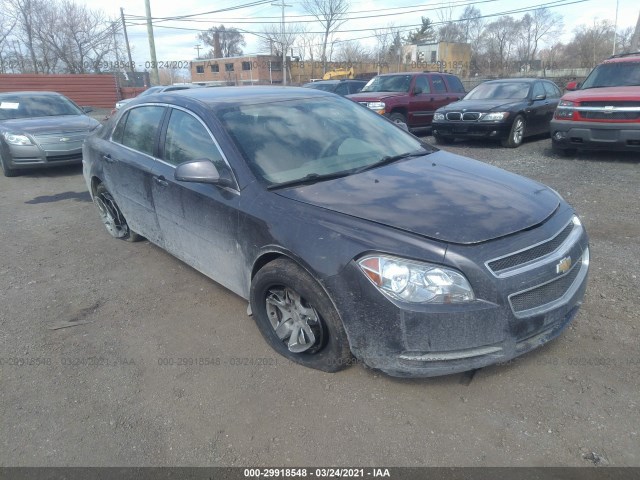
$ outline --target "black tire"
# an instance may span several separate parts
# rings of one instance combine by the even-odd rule
[[[515,148],[519,147],[522,143],[524,136],[526,128],[526,121],[522,115],[517,115],[514,120],[511,129],[507,138],[502,140],[501,143],[503,147],[511,148]]]
[[[137,242],[144,238],[132,230],[131,230],[127,223],[126,219],[120,210],[117,204],[105,186],[101,183],[96,188],[94,196],[94,203],[98,210],[103,223],[109,234],[116,238],[130,242]]]
[[[21,174],[21,171],[17,169],[9,167],[7,163],[4,158],[0,155],[0,165],[2,169],[3,173],[5,177],[13,177],[17,176]]]
[[[408,125],[406,117],[402,113],[396,112],[389,114],[389,120],[395,123],[403,123]]]
[[[438,135],[434,135],[434,137],[436,144],[445,145],[449,145],[453,143],[454,143],[454,137],[444,136]]]
[[[251,284],[250,301],[254,318],[261,333],[269,345],[277,352],[292,361],[308,367],[328,372],[334,372],[344,369],[352,363],[352,357],[347,336],[338,313],[326,293],[307,271],[289,259],[279,258],[264,266],[255,276]],[[296,332],[295,341],[290,337]],[[279,335],[275,329],[280,329]]]

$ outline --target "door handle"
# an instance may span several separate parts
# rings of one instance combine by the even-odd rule
[[[154,181],[159,185],[163,187],[167,187],[169,184],[169,182],[162,176],[158,177],[154,177]]]
[[[114,163],[115,161],[116,160],[112,158],[110,154],[105,154],[107,155],[103,155],[103,158],[106,162],[110,163]]]

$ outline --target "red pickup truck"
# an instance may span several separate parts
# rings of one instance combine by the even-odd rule
[[[562,97],[555,112],[550,127],[553,149],[562,154],[572,154],[579,149],[627,151],[640,152],[640,52],[617,55],[604,61],[591,72],[582,84],[571,82],[567,85],[567,90],[572,90]]]
[[[463,85],[457,76],[451,74],[432,72],[407,72],[391,74],[381,74],[370,80],[360,93],[346,96],[349,98],[387,117],[394,122],[407,124],[409,128],[422,128],[431,126],[434,112],[439,108],[464,98],[465,92]]]

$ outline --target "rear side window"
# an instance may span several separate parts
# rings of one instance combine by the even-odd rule
[[[128,116],[129,112],[126,112],[120,119],[114,130],[112,134],[112,140],[117,143],[122,143],[122,139],[124,130]]]
[[[201,122],[192,115],[181,110],[173,109],[169,121],[166,134],[163,159],[170,164],[175,165],[192,160],[207,159],[215,163],[224,162],[223,158],[221,154],[208,131]]]
[[[433,92],[436,93],[446,93],[447,91],[445,83],[443,77],[439,75],[434,75],[431,77],[431,81],[433,88]]]
[[[345,95],[349,94],[348,85],[349,84],[344,83],[340,83],[336,88],[334,91],[334,93],[341,95]]]
[[[122,135],[121,143],[126,146],[149,155],[154,155],[154,146],[158,130],[164,111],[164,107],[156,106],[143,106],[131,109],[128,114]]]
[[[447,82],[449,86],[449,92],[464,93],[465,91],[464,86],[458,77],[452,75],[446,77]]]

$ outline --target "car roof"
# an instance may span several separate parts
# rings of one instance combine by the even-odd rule
[[[454,74],[442,72],[434,71],[423,71],[419,72],[404,72],[390,73],[378,74],[377,76],[383,77],[384,76],[390,76],[405,75],[414,76],[424,74],[450,75],[454,76]]]
[[[227,87],[192,89],[187,89],[158,94],[153,94],[157,98],[163,97],[168,100],[178,100],[185,97],[192,98],[210,106],[221,104],[244,104],[267,103],[278,101],[315,97],[326,97],[335,98],[334,94],[315,89],[299,87],[265,86],[245,86],[231,87]]]
[[[542,81],[545,79],[531,78],[520,78],[516,77],[514,78],[502,79],[490,80],[482,83],[490,84],[488,83],[532,83],[536,81]]]
[[[19,95],[22,96],[65,96],[57,92],[49,91],[14,91],[10,92],[0,92],[0,97]]]
[[[602,63],[619,63],[636,62],[640,62],[640,52],[635,52],[628,54],[622,54],[613,56],[603,61]]]

